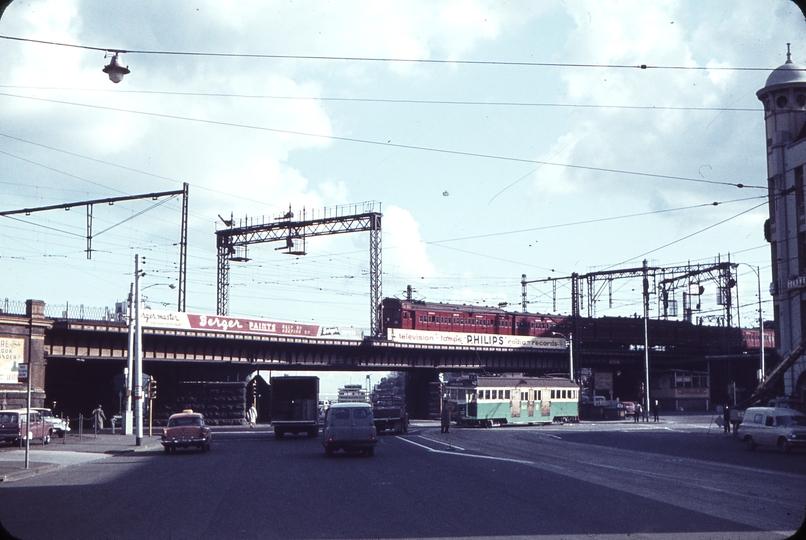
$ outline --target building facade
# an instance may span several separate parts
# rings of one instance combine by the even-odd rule
[[[772,279],[770,291],[773,298],[777,349],[781,358],[799,345],[806,335],[806,195],[804,183],[804,167],[806,163],[806,66],[793,63],[788,49],[786,63],[774,70],[769,76],[764,87],[756,93],[764,106],[768,179],[769,218],[765,224],[765,238],[771,245]],[[784,375],[785,394],[803,397],[806,390],[806,358],[801,357]]]

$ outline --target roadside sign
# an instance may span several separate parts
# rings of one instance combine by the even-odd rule
[[[22,383],[27,382],[28,378],[28,363],[21,363],[16,367],[18,367],[17,374],[17,383]]]

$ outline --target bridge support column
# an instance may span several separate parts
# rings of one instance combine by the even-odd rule
[[[27,300],[25,306],[25,315],[0,314],[0,408],[25,408],[27,399],[27,384],[17,383],[17,370],[19,364],[30,362],[29,373],[31,377],[32,407],[50,406],[45,404],[44,382],[45,378],[44,341],[45,329],[51,325],[44,317],[44,302],[37,300]]]

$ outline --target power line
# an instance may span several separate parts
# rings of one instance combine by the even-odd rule
[[[745,112],[758,113],[761,108],[701,107],[666,106],[646,105],[606,105],[562,103],[487,101],[457,100],[370,98],[358,97],[352,98],[320,96],[293,96],[191,92],[159,91],[82,88],[21,86],[11,85],[0,85],[0,88],[24,90],[90,92],[99,92],[104,93],[172,96],[191,97],[214,97],[256,99],[317,101],[330,102],[345,102],[399,104],[434,105],[480,106],[527,107],[563,108],[600,109],[655,111],[690,111],[713,112]]]
[[[759,186],[661,174],[646,173],[609,168],[578,165],[480,153],[403,144],[332,135],[327,135],[228,122],[185,117],[180,116],[87,104],[3,93],[0,93],[1,96],[89,108],[109,111],[129,113],[168,119],[179,120],[261,131],[355,143],[391,148],[395,148],[469,157],[498,160],[503,161],[547,165],[572,169],[601,172],[668,180],[673,180],[741,188],[750,188],[767,190],[767,186]]]
[[[709,207],[738,202],[742,202],[750,200],[766,199],[766,195],[719,202],[704,203],[682,207],[659,210],[601,218],[558,224],[542,226],[538,227],[478,235],[425,242],[427,244],[436,245],[451,242],[476,239],[534,231],[590,224],[651,215],[654,215],[698,208]]]
[[[461,60],[371,57],[303,55],[244,53],[226,53],[132,49],[127,49],[91,46],[0,35],[0,39],[39,44],[105,52],[127,54],[185,56],[227,58],[308,60],[370,62],[435,64],[489,66],[542,67],[571,68],[620,69],[701,71],[762,71],[769,72],[775,69],[768,67],[697,66],[685,66],[638,64],[614,64],[551,62],[533,62],[486,60]]]

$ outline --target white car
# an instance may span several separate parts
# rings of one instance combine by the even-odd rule
[[[53,413],[51,409],[45,408],[33,408],[31,409],[39,412],[44,421],[50,425],[52,429],[52,433],[63,439],[65,433],[70,431],[69,424],[66,419],[56,417]]]
[[[790,408],[762,407],[751,407],[746,410],[742,422],[738,425],[737,432],[738,438],[746,443],[749,449],[753,450],[759,445],[778,447],[782,452],[787,453],[794,448],[806,448],[806,415]]]

